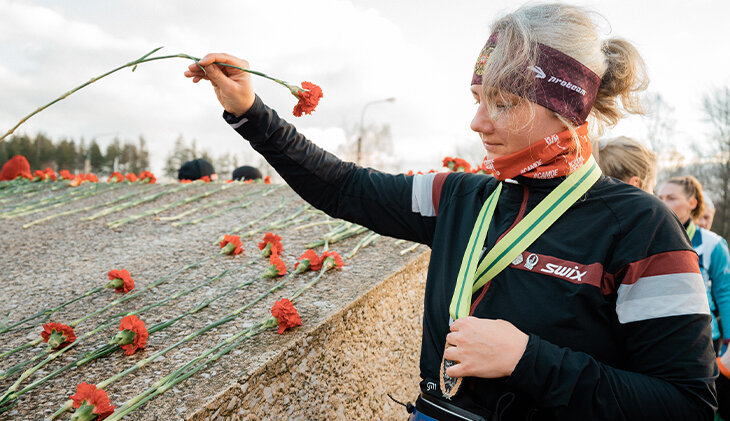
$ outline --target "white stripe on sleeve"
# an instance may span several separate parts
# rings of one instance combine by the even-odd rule
[[[662,317],[691,314],[710,314],[707,295],[702,277],[699,273],[678,273],[645,277],[640,278],[633,284],[619,286],[617,294],[616,310],[620,324]]]
[[[433,205],[432,194],[433,184],[436,174],[437,173],[431,173],[427,174],[418,174],[413,176],[412,197],[412,212],[419,213],[423,216],[431,217],[436,216],[436,211]]]
[[[237,129],[238,128],[247,122],[249,120],[246,118],[244,118],[239,121],[230,125],[233,129]]]

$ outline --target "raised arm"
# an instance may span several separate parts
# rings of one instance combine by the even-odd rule
[[[330,215],[360,224],[382,234],[419,242],[430,245],[435,227],[438,196],[433,194],[436,174],[417,176],[391,175],[345,162],[318,147],[297,132],[296,128],[279,117],[277,113],[268,107],[255,95],[249,75],[242,71],[228,67],[220,67],[214,62],[231,64],[248,69],[248,62],[224,54],[209,54],[198,63],[205,68],[205,73],[194,63],[184,74],[195,82],[205,79],[210,80],[218,98],[225,110],[224,118],[234,129],[251,143],[301,197]]]

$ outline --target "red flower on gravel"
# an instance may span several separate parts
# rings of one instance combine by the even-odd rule
[[[132,290],[135,286],[134,281],[131,277],[130,273],[126,269],[116,270],[116,269],[108,272],[108,276],[111,282],[106,285],[107,288],[114,288],[116,292],[120,292],[127,293]]]
[[[69,184],[70,187],[77,187],[86,181],[85,176],[82,174],[78,174],[80,175],[76,175],[75,177]]]
[[[46,173],[44,171],[40,170],[35,170],[33,174],[34,180],[35,181],[44,181],[47,177]]]
[[[85,420],[103,420],[114,412],[115,408],[111,403],[105,391],[97,388],[95,385],[82,382],[77,387],[76,395],[69,396],[73,402],[73,406],[78,414],[78,419]],[[98,416],[94,419],[92,415]]]
[[[296,273],[301,273],[307,270],[317,271],[321,269],[322,265],[322,260],[317,254],[314,250],[308,249],[299,257],[297,262],[294,267]]]
[[[285,275],[287,271],[285,264],[281,258],[276,254],[272,254],[270,257],[270,265],[266,271],[262,276],[269,278],[273,278]]]
[[[57,181],[57,176],[55,172],[51,167],[48,167],[43,170],[47,176],[52,181]]]
[[[301,319],[296,309],[288,298],[283,299],[275,302],[271,310],[271,314],[278,320],[278,333],[283,334],[286,329],[302,325]]]
[[[318,86],[310,82],[302,82],[302,89],[295,88],[292,92],[299,100],[293,111],[294,116],[301,117],[303,113],[310,114],[314,111],[319,101],[323,96],[322,89]]]
[[[264,179],[264,184],[271,184],[271,180],[270,176],[266,176]]]
[[[281,243],[281,237],[270,232],[265,234],[262,241],[258,243],[258,246],[261,251],[261,256],[268,257],[272,255],[279,255],[283,251],[283,247]]]
[[[152,184],[156,183],[156,178],[152,172],[150,171],[143,171],[143,172],[139,174],[139,180],[144,183],[147,183]]]
[[[132,183],[136,183],[138,180],[138,178],[136,174],[129,172],[131,173],[127,173],[125,177],[127,181],[131,182]]]
[[[113,338],[112,342],[120,345],[125,351],[125,355],[132,355],[139,349],[145,348],[148,337],[148,333],[144,323],[135,314],[122,318],[119,328],[119,333]]]
[[[110,182],[114,182],[119,183],[124,181],[125,179],[124,175],[120,172],[113,172],[109,178],[107,180],[108,184]]]
[[[98,182],[98,178],[95,174],[91,173],[87,173],[84,178],[88,181],[93,183],[97,183]]]
[[[323,266],[328,266],[328,268],[334,268],[339,269],[344,265],[344,261],[338,253],[334,251],[326,251],[322,254],[321,258]]]
[[[185,184],[192,183],[192,180],[186,179],[182,179],[181,178],[180,183]]]
[[[241,253],[244,251],[242,243],[239,236],[226,234],[223,239],[219,244],[222,249],[220,254],[232,255],[236,255]]]
[[[53,349],[61,349],[74,342],[76,338],[76,336],[72,328],[69,326],[58,323],[48,323],[43,325],[43,331],[41,335],[44,341]]]
[[[254,182],[254,180],[252,179],[247,179],[249,180],[244,180],[244,183],[247,184],[253,184]]]
[[[211,181],[210,177],[206,175],[206,176],[201,177],[199,180],[204,181],[206,183],[210,183]]]
[[[61,170],[59,173],[60,176],[65,180],[73,180],[74,178],[74,176],[67,170]]]
[[[16,179],[19,178],[25,178],[32,181],[33,179],[33,177],[31,173],[26,171],[22,171],[17,175]]]

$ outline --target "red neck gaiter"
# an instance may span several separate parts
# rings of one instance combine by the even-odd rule
[[[483,162],[483,168],[498,179],[503,180],[521,175],[526,177],[538,179],[546,179],[566,176],[580,168],[588,159],[592,153],[591,143],[587,133],[587,122],[575,129],[578,135],[579,149],[573,142],[572,133],[568,130],[554,134],[532,144],[526,148],[510,155],[494,159],[485,158]]]

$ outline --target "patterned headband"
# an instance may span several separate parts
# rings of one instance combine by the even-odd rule
[[[568,119],[577,126],[582,125],[585,121],[595,101],[601,80],[598,75],[578,61],[563,53],[544,44],[538,43],[539,56],[536,65],[528,68],[535,74],[535,88],[534,93],[529,95],[528,99],[551,110]],[[475,67],[471,85],[481,85],[485,66],[488,58],[497,45],[498,33],[494,33],[490,37],[480,54]],[[511,92],[518,95],[521,93]]]

